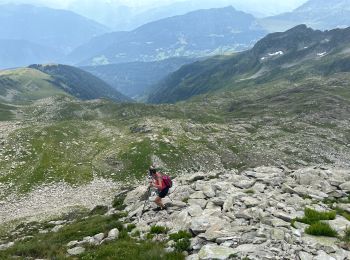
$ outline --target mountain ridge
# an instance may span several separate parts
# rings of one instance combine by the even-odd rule
[[[336,29],[329,31],[323,31],[313,30],[305,25],[299,25],[285,32],[279,33],[273,33],[268,35],[256,43],[252,49],[232,56],[214,58],[188,65],[171,75],[161,83],[154,87],[154,92],[150,94],[149,102],[174,102],[182,100],[181,96],[186,99],[195,95],[202,94],[232,85],[238,85],[246,79],[258,81],[260,77],[262,79],[269,76],[275,70],[285,70],[310,61],[316,61],[320,59],[324,56],[335,54],[340,51],[336,48],[346,48],[350,39],[350,28],[344,29]]]
[[[76,49],[69,57],[71,60],[80,61],[79,65],[92,65],[138,61],[154,61],[179,56],[194,57],[210,55],[217,53],[223,53],[235,50],[241,50],[246,48],[266,33],[256,24],[254,16],[236,10],[232,7],[220,8],[196,11],[186,14],[163,19],[144,25],[130,32],[117,32],[105,35],[91,40],[91,42]],[[94,47],[99,45],[102,44],[103,48],[97,47],[97,52],[93,51]]]

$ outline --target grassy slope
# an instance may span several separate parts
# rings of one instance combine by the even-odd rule
[[[38,230],[50,230],[55,226],[48,222],[21,224],[14,229],[14,233],[7,233],[7,236],[0,236],[0,239],[11,240],[11,241],[20,236],[25,238],[17,242],[14,246],[4,251],[0,251],[0,259],[11,259],[14,255],[22,259],[27,258],[64,259],[76,259],[76,257],[71,257],[67,256],[67,244],[71,241],[76,240],[80,241],[87,236],[93,236],[99,233],[103,233],[107,235],[109,230],[117,227],[120,232],[119,239],[96,246],[87,246],[86,251],[79,259],[146,259],[165,259],[184,259],[183,255],[179,253],[165,253],[163,243],[155,243],[149,240],[138,241],[137,237],[133,238],[128,234],[127,229],[123,227],[123,223],[120,219],[120,215],[116,214],[111,216],[96,215],[92,215],[87,212],[77,212],[62,217],[70,222],[57,232],[52,232],[41,234]]]
[[[62,95],[66,93],[59,89],[50,82],[51,78],[50,76],[37,70],[32,69],[28,68],[22,68],[20,69],[8,70],[0,71],[0,99],[9,102],[20,102],[27,101],[36,100],[47,97],[57,95]],[[14,95],[8,95],[10,91]]]

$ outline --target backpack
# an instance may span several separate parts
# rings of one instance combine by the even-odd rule
[[[170,177],[171,176],[165,175],[164,176],[163,174],[162,179],[167,188],[171,188],[172,186],[172,181]]]

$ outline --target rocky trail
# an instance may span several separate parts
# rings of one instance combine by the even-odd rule
[[[149,210],[151,206],[146,206],[146,212],[141,216],[143,205],[142,199],[145,195],[147,187],[139,187],[128,194],[125,200],[129,217],[140,231],[146,232],[154,225],[167,227],[171,234],[185,229],[192,233],[189,259],[228,259],[234,255],[241,259],[288,259],[314,260],[329,259],[350,259],[350,252],[343,249],[341,242],[334,238],[312,236],[305,233],[308,224],[296,222],[292,225],[294,219],[303,217],[305,208],[311,208],[321,212],[330,211],[331,207],[340,207],[350,213],[350,204],[329,205],[322,202],[326,199],[339,199],[346,196],[350,189],[350,169],[322,168],[306,168],[295,171],[284,170],[279,168],[262,167],[240,173],[220,171],[208,174],[198,173],[177,178],[171,195],[165,199],[169,207],[166,211],[156,212]],[[337,214],[336,219],[326,221],[341,236],[350,225],[350,221]],[[166,240],[166,236],[160,236],[153,239]]]
[[[164,243],[166,252],[177,250],[178,241],[189,241],[183,250],[187,260],[232,259],[286,259],[309,260],[341,260],[350,259],[349,241],[343,238],[349,235],[350,221],[349,222],[350,204],[349,196],[350,188],[350,169],[324,166],[290,170],[286,168],[260,167],[240,172],[233,170],[218,170],[207,173],[201,172],[185,174],[174,179],[174,183],[169,196],[164,199],[168,209],[156,213],[153,201],[155,194],[149,195],[147,185],[142,185],[119,194],[125,209],[109,207],[104,215],[122,214],[121,220],[125,226],[133,225],[129,233],[138,240],[152,240]],[[83,254],[90,245],[99,246],[106,242],[118,239],[118,234],[124,232],[115,227],[105,232],[85,237],[81,240],[70,241],[66,246],[67,257]],[[313,235],[307,230],[314,226],[313,217],[307,220],[306,215],[308,210],[326,218],[316,222],[325,224],[334,232],[332,236]],[[55,232],[72,222],[63,221],[49,222],[55,226],[39,232]],[[12,247],[15,241],[3,241],[0,251]],[[188,234],[189,238],[185,236],[174,241],[173,234]]]

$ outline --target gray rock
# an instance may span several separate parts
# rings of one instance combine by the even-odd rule
[[[58,232],[62,227],[63,229],[64,225],[59,225],[55,226],[55,227],[51,229],[51,232]]]
[[[213,198],[211,200],[212,203],[218,206],[223,206],[225,202],[225,199],[217,197]]]
[[[285,232],[281,229],[273,228],[272,230],[271,228],[270,236],[272,240],[276,240],[279,241],[283,240],[285,236]]]
[[[193,254],[188,256],[184,259],[187,260],[200,260],[198,254]]]
[[[250,197],[243,197],[245,198],[241,198],[241,199],[247,208],[254,207],[258,205],[259,205],[260,201],[254,198]]]
[[[247,179],[245,180],[241,180],[235,183],[233,183],[234,186],[242,189],[248,189],[250,188],[255,184],[256,180],[253,180]]]
[[[189,229],[191,225],[192,219],[188,213],[189,212],[185,209],[184,209],[178,213],[174,213],[171,217],[172,231],[176,231],[185,230]]]
[[[193,205],[199,205],[202,209],[206,209],[205,208],[207,204],[207,200],[203,199],[190,199],[189,198],[188,203],[190,206]]]
[[[104,236],[104,233],[100,233],[93,236],[93,237],[96,242],[99,243],[103,240]]]
[[[340,187],[343,191],[348,192],[350,192],[350,181],[348,181],[346,182],[341,184]]]
[[[206,232],[210,227],[214,225],[223,223],[222,219],[218,218],[220,217],[215,217],[203,215],[203,216],[193,218],[191,222],[190,228],[194,234],[197,234]]]
[[[68,246],[69,248],[75,246],[79,244],[79,241],[75,240],[76,241],[71,241],[67,244],[67,248]]]
[[[192,199],[206,199],[206,196],[203,191],[198,191],[194,192],[193,194],[191,194],[189,198]]]
[[[349,221],[345,218],[341,216],[335,216],[337,217],[333,220],[325,221],[326,222],[335,230],[341,235],[344,235],[347,228],[350,228],[350,221]]]
[[[106,240],[110,241],[113,240],[117,239],[119,235],[119,230],[116,228],[112,229],[108,232],[108,234]]]
[[[199,259],[202,260],[214,260],[212,259],[220,260],[224,260],[228,259],[237,252],[236,251],[236,250],[232,248],[221,246],[219,246],[215,244],[210,244],[202,247],[198,254]]]
[[[251,189],[256,192],[263,193],[266,187],[266,185],[262,183],[255,183],[255,184]]]
[[[66,252],[70,255],[75,255],[73,256],[78,255],[79,255],[85,252],[85,248],[81,247],[75,247],[71,249],[66,250],[68,251]]]
[[[13,246],[14,246],[15,243],[14,242],[10,242],[5,244],[0,245],[0,251],[5,250]]]
[[[124,204],[127,205],[133,204],[136,201],[143,201],[147,199],[148,199],[149,194],[148,193],[148,186],[141,186],[143,185],[139,186],[133,190],[127,193],[127,195],[124,201]]]
[[[195,204],[193,205],[192,205],[187,209],[189,214],[190,214],[191,217],[197,217],[203,214],[203,208],[202,210],[201,206]]]
[[[314,257],[313,260],[336,260],[335,258],[329,255],[323,251],[319,251],[321,252],[318,252],[317,256]]]

